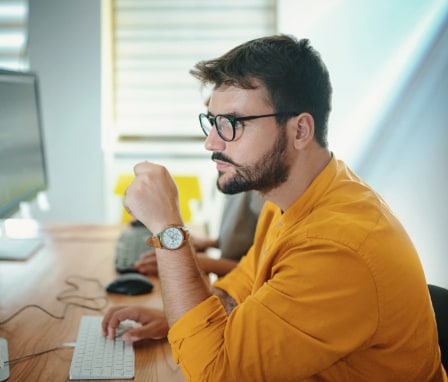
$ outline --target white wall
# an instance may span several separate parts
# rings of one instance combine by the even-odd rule
[[[102,0],[41,0],[30,1],[29,26],[29,52],[31,69],[39,74],[40,79],[46,149],[48,161],[50,184],[47,194],[50,206],[49,211],[41,211],[34,203],[31,207],[33,217],[44,222],[59,222],[112,223],[119,222],[121,217],[121,198],[113,193],[118,175],[132,173],[133,165],[141,160],[150,160],[164,164],[176,174],[200,176],[203,195],[208,195],[214,183],[215,169],[201,142],[169,144],[151,143],[142,143],[131,148],[126,144],[110,144],[111,136],[101,137],[102,127],[106,130],[111,122],[108,114],[102,115],[102,106],[110,114],[110,71],[107,48],[108,36],[100,35],[107,32],[107,26],[101,24],[103,18],[101,12],[109,8],[101,6]],[[103,89],[105,99],[100,98]],[[210,228],[216,233],[217,226]],[[212,201],[207,199],[205,206]]]
[[[380,0],[370,1],[348,0],[279,0],[279,26],[280,32],[308,38],[321,54],[329,69],[334,89],[332,114],[330,118],[329,137],[330,146],[337,156],[347,161],[351,167],[380,192],[405,226],[418,250],[429,282],[448,287],[448,259],[446,253],[448,246],[448,205],[445,198],[448,193],[447,149],[448,135],[448,56],[445,43],[437,47],[431,56],[428,51],[444,23],[447,32],[448,1],[442,0]]]
[[[40,78],[43,119],[50,186],[47,194],[50,205],[49,211],[33,210],[33,216],[41,221],[64,222],[104,222],[103,183],[103,157],[101,149],[101,15],[100,0],[30,0],[29,5],[29,46],[30,68],[38,73]]]

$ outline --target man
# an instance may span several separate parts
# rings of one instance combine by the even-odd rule
[[[103,329],[111,338],[120,320],[136,319],[144,324],[145,337],[160,338],[167,334],[176,360],[180,365],[187,379],[193,381],[363,381],[400,382],[447,381],[446,374],[441,365],[436,326],[425,279],[417,253],[403,228],[380,197],[330,152],[327,146],[327,124],[331,100],[331,87],[328,73],[318,54],[305,39],[299,41],[287,36],[272,36],[245,43],[217,59],[198,63],[191,73],[202,82],[214,85],[207,113],[200,116],[201,127],[207,136],[205,147],[211,152],[219,174],[217,185],[222,192],[231,194],[254,189],[262,193],[266,202],[259,219],[253,246],[234,270],[209,287],[201,276],[179,212],[177,190],[171,176],[164,167],[145,162],[135,166],[136,179],[127,191],[124,203],[129,212],[160,236],[149,240],[150,244],[158,245],[161,237],[166,243],[156,253],[165,312],[141,311],[137,308],[115,308],[105,315]]]

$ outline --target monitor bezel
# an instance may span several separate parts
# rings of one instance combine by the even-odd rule
[[[4,77],[11,78],[17,77],[31,81],[33,85],[34,97],[36,103],[36,107],[40,152],[42,160],[42,165],[43,183],[27,190],[23,193],[16,196],[3,205],[0,205],[0,219],[6,219],[12,216],[20,210],[21,203],[25,202],[29,202],[37,198],[38,194],[42,192],[48,190],[49,184],[47,161],[45,147],[41,104],[39,79],[37,73],[32,71],[18,71],[0,68],[0,81],[2,81]]]

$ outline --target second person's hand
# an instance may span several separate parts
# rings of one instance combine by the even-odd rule
[[[138,261],[134,263],[134,267],[139,273],[147,275],[156,276],[158,273],[157,262],[156,255],[154,250],[143,253]]]

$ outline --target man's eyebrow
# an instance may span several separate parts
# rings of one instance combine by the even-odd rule
[[[243,117],[244,116],[239,113],[235,112],[222,113],[214,114],[208,111],[207,116],[214,117],[217,115],[226,116],[230,117],[235,118]]]

